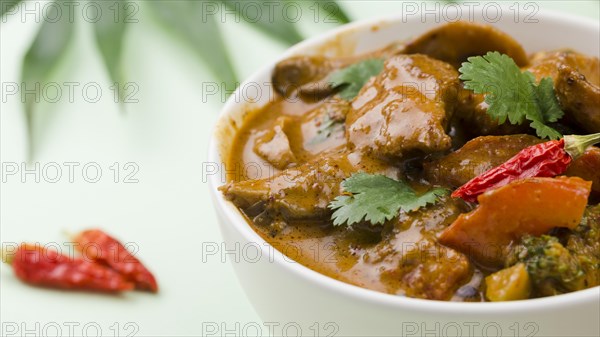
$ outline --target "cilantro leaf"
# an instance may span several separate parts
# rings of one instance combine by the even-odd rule
[[[536,89],[538,101],[542,110],[543,117],[545,121],[550,122],[555,122],[564,116],[564,112],[561,109],[555,94],[554,87],[554,83],[551,77],[547,77],[542,79]]]
[[[350,100],[357,96],[357,95],[361,89],[370,78],[379,74],[383,69],[384,63],[384,59],[367,59],[334,72],[330,74],[328,80],[332,88],[342,88],[339,92],[340,97],[346,100]]]
[[[533,96],[533,89],[526,74],[522,73],[514,61],[506,55],[501,54],[497,52],[493,52],[483,56],[469,57],[467,62],[463,63],[459,71],[461,74],[459,78],[465,82],[465,88],[473,91],[478,94],[485,94],[485,102],[489,105],[488,114],[495,119],[501,124],[505,122],[507,117],[511,124],[521,124],[524,120],[525,115],[521,112],[531,110],[534,103]]]
[[[366,220],[372,224],[381,224],[396,217],[401,210],[407,212],[414,211],[431,203],[435,203],[438,197],[446,194],[447,190],[440,188],[436,188],[418,196],[410,186],[403,181],[398,181],[382,175],[376,175],[364,173],[356,173],[342,182],[343,189],[353,195],[344,195],[336,197],[327,207],[336,211],[332,214],[333,225],[338,226],[346,223],[350,225]]]
[[[522,72],[513,59],[506,55],[498,52],[489,52],[483,56],[469,57],[459,70],[461,74],[459,78],[465,82],[465,88],[473,91],[478,94],[485,94],[485,101],[489,106],[487,111],[488,115],[501,124],[505,123],[507,119],[512,124],[521,124],[526,120],[531,121],[530,126],[535,129],[538,137],[555,139],[561,137],[559,132],[545,124],[555,122],[564,115],[558,104],[553,87],[553,82],[551,78],[544,78],[537,86],[535,82],[535,77],[529,72]]]
[[[546,138],[555,140],[558,139],[562,138],[562,134],[561,134],[556,130],[553,128],[549,126],[545,125],[541,119],[539,120],[529,119],[533,122],[530,123],[530,127],[534,128],[536,131],[537,136],[543,139]]]

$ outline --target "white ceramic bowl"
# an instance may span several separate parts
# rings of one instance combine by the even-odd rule
[[[214,203],[227,249],[237,250],[239,261],[233,263],[240,282],[253,305],[264,322],[263,331],[273,330],[276,335],[292,335],[326,336],[333,333],[338,336],[382,336],[387,335],[434,336],[505,336],[600,336],[600,287],[558,296],[514,302],[490,303],[456,303],[405,298],[372,291],[344,283],[322,275],[292,261],[277,251],[252,230],[242,215],[217,189],[224,182],[222,166],[220,171],[207,173]],[[465,7],[443,8],[437,23],[433,15],[426,16],[428,22],[422,22],[420,14],[408,15],[399,14],[388,18],[350,24],[292,47],[280,59],[301,54],[352,55],[382,47],[392,42],[418,35],[436,26],[460,12],[466,20],[470,12]],[[596,21],[549,12],[539,12],[528,18],[532,11],[521,10],[520,16],[514,17],[514,11],[503,6],[503,14],[493,25],[506,32],[521,42],[528,52],[568,47],[590,55],[600,55],[600,24]],[[208,162],[222,164],[221,155],[229,150],[231,138],[247,112],[263,105],[274,95],[269,84],[273,63],[251,76],[226,103],[210,144]],[[482,7],[474,7],[474,21],[489,23],[495,12],[488,10],[487,21]]]

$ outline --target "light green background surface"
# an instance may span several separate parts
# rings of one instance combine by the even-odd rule
[[[138,327],[137,336],[158,335],[201,335],[203,322],[212,322],[235,331],[237,321],[243,326],[254,322],[262,324],[238,284],[230,264],[219,255],[208,257],[202,262],[202,242],[222,242],[201,168],[206,157],[209,135],[223,102],[220,96],[202,97],[206,83],[213,81],[206,65],[202,64],[189,48],[160,28],[144,5],[140,2],[139,22],[132,25],[128,34],[124,63],[128,80],[139,85],[138,103],[127,104],[127,114],[120,114],[109,88],[110,84],[92,40],[90,25],[79,18],[76,40],[63,63],[53,76],[55,82],[79,82],[71,104],[66,96],[57,103],[42,103],[39,108],[49,120],[35,159],[42,167],[49,163],[61,164],[63,176],[59,182],[36,181],[31,174],[24,183],[19,175],[7,177],[0,190],[0,238],[2,242],[64,242],[63,230],[74,231],[96,225],[139,247],[138,254],[156,274],[161,286],[160,294],[132,293],[117,297],[31,288],[19,283],[7,266],[0,267],[0,316],[2,333],[16,324],[19,336],[28,331],[53,335],[57,325],[63,334],[68,335],[70,322],[80,322],[71,330],[80,335],[87,323],[89,335],[94,335],[95,327],[100,327],[104,335],[126,335],[134,330],[125,323],[132,322]],[[240,78],[244,78],[279,55],[287,47],[269,39],[246,24],[225,19],[226,39]],[[0,24],[1,83],[19,82],[20,62],[39,25],[32,19],[23,21],[16,17]],[[3,86],[0,122],[2,163],[22,163],[25,159],[25,132],[19,95],[6,97]],[[393,14],[403,8],[400,1],[341,1],[343,7],[355,20]],[[598,1],[540,1],[539,6],[599,19]],[[104,93],[98,103],[86,103],[80,89],[88,82],[97,82]],[[80,167],[89,162],[99,163],[103,175],[98,183],[85,182]],[[314,24],[309,16],[301,22],[302,31],[307,38],[334,26],[322,23]],[[138,183],[124,184],[123,164],[133,161],[139,168]],[[65,162],[77,162],[82,165],[75,169],[74,182],[69,182]],[[120,181],[116,184],[111,166],[117,161],[121,167]],[[284,300],[286,294],[272,294]]]

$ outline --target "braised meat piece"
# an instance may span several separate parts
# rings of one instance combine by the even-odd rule
[[[331,72],[348,64],[346,60],[329,58],[322,56],[297,56],[280,62],[276,66],[272,76],[273,85],[276,91],[283,96],[286,97],[299,90],[304,86],[308,86],[311,93],[318,99],[318,92],[322,92],[322,96],[326,96],[334,91],[328,84],[317,84],[319,80],[323,79]]]
[[[272,129],[260,131],[256,139],[254,146],[254,150],[256,153],[275,167],[282,170],[297,160],[290,146],[290,142],[286,133],[286,130],[292,122],[289,117],[279,117]]]
[[[493,136],[484,136],[478,137],[468,142],[460,149],[440,158],[427,160],[423,164],[425,177],[429,182],[453,188],[457,188],[477,176],[505,162],[526,147],[534,145],[543,141],[538,138],[533,136],[520,134],[521,135]]]
[[[566,50],[559,50],[539,52],[533,54],[530,59],[530,66],[526,69],[535,75],[537,80],[546,77],[550,77],[554,79],[558,78],[559,71],[562,66],[566,66],[584,75],[589,82],[595,85],[600,85],[600,62],[598,58],[584,55],[568,49]]]
[[[574,160],[569,166],[565,174],[568,176],[576,176],[588,181],[592,181],[592,191],[600,194],[600,148],[596,147],[591,147],[585,151],[583,155]]]
[[[405,53],[410,54],[418,53],[427,55],[433,58],[449,63],[457,69],[471,56],[476,56],[483,55],[490,51],[497,51],[507,55],[514,59],[519,66],[525,66],[528,62],[527,56],[523,48],[518,42],[508,35],[489,25],[460,21],[443,25],[424,34],[418,37],[406,45]]]
[[[323,152],[344,146],[346,142],[344,122],[347,114],[350,109],[350,102],[342,99],[337,96],[333,96],[314,108],[298,115],[291,114],[277,117],[273,123],[251,131],[253,143],[252,151],[276,169],[281,170],[313,159]]]
[[[228,183],[220,188],[224,195],[237,206],[245,210],[251,209],[251,216],[260,214],[272,218],[281,217],[287,221],[303,219],[314,219],[327,220],[330,210],[326,207],[334,198],[342,193],[340,183],[355,172],[363,172],[384,174],[397,180],[399,170],[380,160],[369,158],[358,153],[348,153],[344,149],[325,153],[321,156],[309,162],[287,169],[267,178],[254,180],[248,180]]]
[[[402,44],[392,44],[387,47],[373,52],[355,56],[345,57],[307,56],[306,55],[293,57],[282,61],[276,65],[272,75],[272,81],[276,92],[285,97],[291,96],[296,93],[303,98],[313,99],[320,99],[332,94],[334,90],[327,79],[328,75],[334,71],[367,59],[376,58],[386,58],[404,51]]]
[[[499,135],[526,133],[530,126],[526,123],[520,125],[513,125],[509,123],[500,124],[487,114],[488,104],[484,101],[485,97],[483,94],[477,94],[470,90],[464,89],[464,85],[461,83],[455,110],[455,114],[454,118],[460,122],[464,126],[467,133],[474,136]]]
[[[591,57],[567,50],[548,52],[542,52],[532,55],[532,65],[528,70],[534,74],[538,80],[545,77],[550,77],[554,79],[556,95],[561,106],[566,113],[565,119],[574,125],[592,133],[600,132],[600,60],[596,57]]]
[[[417,152],[429,153],[448,149],[452,141],[445,131],[452,114],[458,83],[458,74],[449,64],[421,55],[404,55],[391,57],[385,63],[383,73],[367,82],[353,102],[346,120],[347,138],[352,147],[361,151],[384,157],[401,157],[406,154]]]
[[[414,297],[441,300],[449,300],[460,286],[467,282],[472,273],[472,267],[466,255],[437,243],[436,235],[452,222],[467,207],[460,201],[447,198],[437,204],[409,214],[401,214],[394,226],[388,233],[382,233],[383,240],[374,247],[366,257],[366,263],[372,264],[380,273],[381,280],[388,286],[388,292]]]
[[[600,86],[592,84],[585,76],[572,68],[563,65],[559,70],[555,83],[557,95],[560,103],[563,108],[567,113],[567,117],[576,125],[591,133],[595,133],[600,132]]]

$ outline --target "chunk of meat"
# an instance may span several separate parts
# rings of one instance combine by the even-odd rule
[[[446,227],[465,210],[464,205],[459,201],[446,198],[439,203],[409,214],[401,214],[391,232],[383,234],[383,240],[367,253],[364,263],[373,265],[380,273],[380,278],[387,286],[387,292],[413,297],[440,300],[449,300],[459,287],[469,280],[472,270],[471,264],[465,255],[452,249],[438,244],[435,235]]]
[[[260,117],[256,120],[262,124],[248,131],[248,142],[251,146],[252,152],[257,156],[246,156],[245,160],[251,162],[260,162],[264,160],[273,167],[279,170],[312,160],[324,152],[345,146],[346,142],[344,122],[350,107],[350,102],[334,96],[316,105],[308,105],[307,109],[277,117],[272,121],[266,124]],[[288,105],[272,107],[272,109],[286,109]],[[264,115],[268,115],[274,111],[266,111]]]
[[[387,47],[376,51],[355,56],[345,57],[307,56],[307,55],[292,57],[279,62],[275,67],[272,77],[272,82],[277,93],[285,97],[291,96],[295,94],[299,94],[301,98],[318,99],[328,96],[335,91],[327,80],[327,76],[334,71],[361,61],[372,58],[386,58],[399,53],[403,51],[403,46],[399,44],[392,44]]]
[[[592,191],[600,194],[600,148],[596,147],[591,147],[585,151],[584,154],[574,160],[570,165],[565,174],[568,176],[575,176],[592,182]]]
[[[247,212],[250,217],[259,215],[270,220],[280,217],[287,221],[303,219],[312,220],[326,220],[331,211],[326,207],[334,198],[342,193],[340,183],[354,172],[361,172],[384,174],[391,178],[398,179],[399,170],[377,159],[372,159],[357,153],[347,153],[343,150],[326,153],[312,161],[284,170],[268,178],[235,182],[231,182],[219,188],[224,195],[236,205]]]
[[[400,288],[396,292],[411,297],[439,300],[449,300],[459,287],[467,281],[472,271],[471,270],[469,260],[465,255],[454,250],[435,243],[430,240],[417,242],[419,248],[403,256],[402,260],[397,268],[387,270],[382,273],[382,277],[390,281],[394,280],[400,284]]]
[[[385,63],[382,73],[368,82],[353,101],[351,110],[346,118],[347,141],[356,149],[379,156],[398,157],[414,152],[422,152],[427,153],[445,150],[451,146],[451,140],[445,131],[453,110],[453,102],[456,98],[458,82],[458,73],[449,65],[422,55],[404,55],[390,58]]]
[[[584,75],[569,67],[564,66],[559,69],[558,76],[555,81],[555,86],[558,99],[560,104],[566,112],[569,119],[576,125],[591,133],[595,133],[600,132],[600,86],[595,85],[588,81]]]
[[[457,249],[476,259],[480,263],[490,266],[501,266],[506,258],[506,247],[512,242],[527,234],[536,236],[546,233],[555,227],[574,228],[579,224],[586,206],[591,187],[591,183],[576,177],[560,177],[558,178],[531,178],[515,181],[502,187],[486,192],[478,197],[479,206],[472,212],[459,216],[457,220],[440,235],[439,241],[443,244]]]
[[[449,23],[434,29],[416,38],[406,45],[405,53],[420,53],[449,63],[457,69],[471,56],[476,56],[483,55],[490,51],[497,51],[507,55],[514,59],[519,66],[524,66],[528,64],[527,56],[521,45],[509,35],[489,25],[460,21],[457,22]]]
[[[531,65],[526,70],[531,71],[538,81],[545,77],[550,77],[554,79],[558,78],[559,69],[564,66],[571,68],[585,76],[590,83],[596,85],[600,85],[600,60],[596,57],[592,57],[570,50],[556,50],[552,51],[539,52],[532,55],[530,61]]]
[[[491,26],[461,21],[450,23],[434,29],[406,44],[406,53],[420,53],[449,63],[457,69],[471,56],[485,55],[488,51],[496,51],[509,55],[520,66],[525,66],[529,63],[525,52],[521,45],[511,37]],[[456,118],[460,120],[468,133],[475,136],[484,135],[500,135],[522,133],[527,131],[527,125],[513,125],[506,123],[500,125],[487,114],[488,105],[484,101],[484,95],[476,94],[469,90],[463,89],[461,84],[455,110]]]
[[[532,65],[528,70],[533,73],[538,81],[545,77],[551,77],[554,81],[556,94],[561,106],[566,113],[565,120],[591,133],[600,132],[600,60],[596,57],[592,57],[567,50],[540,52],[532,56]]]
[[[531,65],[523,70],[531,71],[539,82],[543,77],[551,77],[555,81],[556,93],[562,108],[567,111],[566,119],[590,132],[599,132],[600,126],[600,90],[597,86],[600,81],[600,65],[598,59],[567,50],[541,52],[534,54],[531,58]],[[495,135],[525,133],[529,127],[527,123],[520,125],[513,125],[506,123],[500,125],[487,114],[488,105],[484,101],[484,95],[460,88],[455,115],[473,135]]]
[[[485,95],[481,94],[477,94],[470,90],[464,89],[464,84],[461,83],[455,110],[455,119],[460,121],[467,133],[474,136],[493,135],[502,135],[522,133],[526,133],[529,127],[526,122],[521,125],[513,125],[509,123],[500,124],[487,114],[488,104],[484,101]]]
[[[317,92],[322,91],[322,95],[325,96],[333,92],[329,85],[319,85],[314,83],[324,78],[331,72],[344,66],[347,62],[342,59],[334,59],[321,56],[297,56],[279,62],[275,67],[272,77],[272,82],[276,91],[282,96],[287,97],[304,86],[309,85],[314,96],[318,98]],[[321,90],[316,91],[317,87]]]
[[[272,129],[261,131],[259,136],[255,139],[254,150],[256,153],[275,167],[282,170],[297,160],[290,146],[290,142],[286,133],[287,126],[293,121],[288,117],[279,117]]]
[[[454,188],[461,186],[475,177],[507,161],[524,148],[543,142],[538,138],[530,135],[518,134],[520,135],[496,136],[481,136],[467,142],[463,147],[441,158],[425,160],[423,164],[425,178],[431,183]]]

